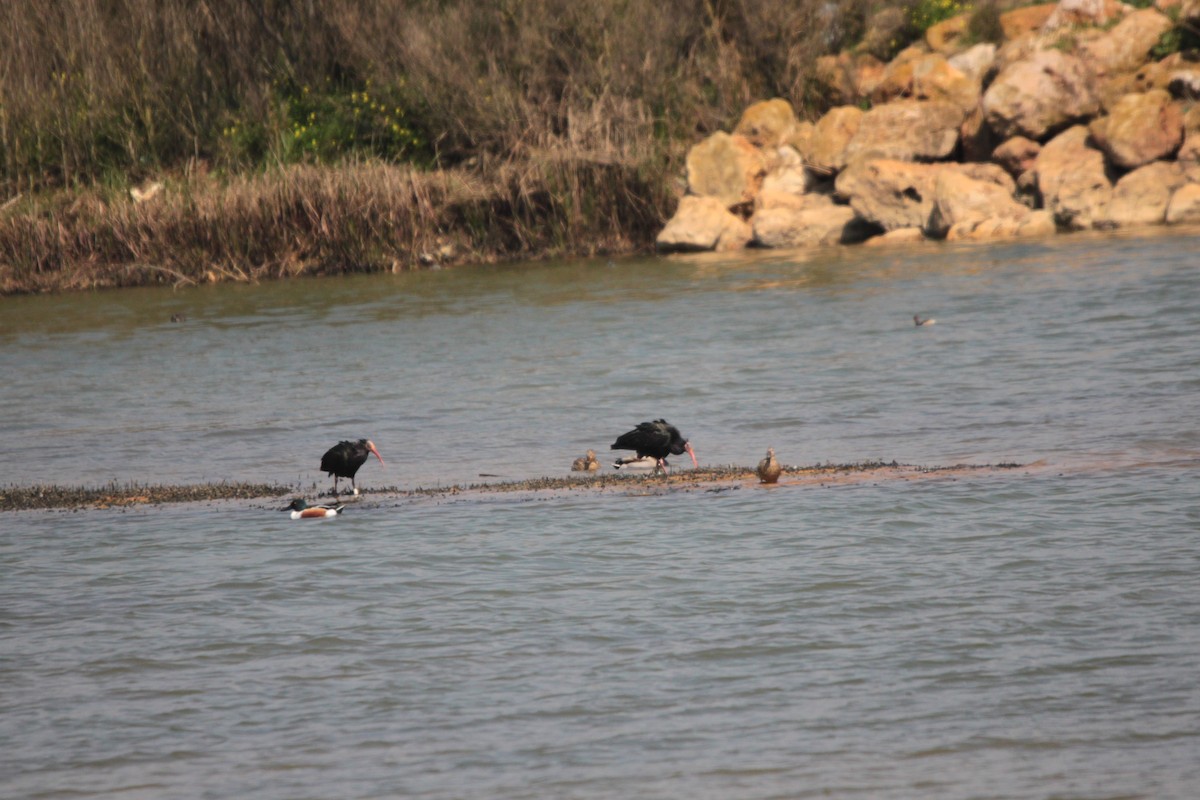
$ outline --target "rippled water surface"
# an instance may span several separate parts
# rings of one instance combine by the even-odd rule
[[[271,501],[0,514],[0,796],[28,798],[810,798],[1194,798],[1200,783],[1200,491],[1200,272],[1194,235],[1075,238],[983,248],[849,249],[813,257],[774,253],[668,260],[553,263],[334,280],[0,299],[0,485],[270,481],[311,493],[329,488],[316,462],[338,438],[372,437],[388,462],[363,467],[360,486],[409,488],[566,474],[571,460],[644,420],[663,415],[685,431],[704,464],[753,464],[770,445],[788,465],[880,459],[927,465],[1020,463],[1023,467],[925,479],[797,485],[668,485],[653,491],[421,496],[364,494],[338,520],[292,522]],[[916,329],[915,312],[938,322]]]

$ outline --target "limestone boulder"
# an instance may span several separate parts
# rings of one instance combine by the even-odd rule
[[[936,181],[939,174],[946,171],[956,172],[977,180],[1000,185],[1010,196],[1016,188],[1012,178],[997,165],[977,163],[958,164],[954,163],[925,164],[887,159],[864,159],[853,164],[839,175],[836,182],[836,194],[846,200],[860,217],[886,231],[912,227],[923,228],[927,226],[934,206]]]
[[[1126,16],[1132,8],[1116,0],[1061,0],[1052,6],[1052,9],[1040,28],[1047,31],[1084,26],[1093,27],[1103,27]]]
[[[685,252],[738,249],[746,246],[751,240],[753,235],[751,227],[745,220],[730,212],[725,204],[718,198],[710,196],[687,195],[682,198],[675,214],[656,238],[656,247],[663,252]]]
[[[1093,120],[1089,127],[1093,139],[1114,164],[1123,169],[1133,169],[1157,160],[1174,155],[1180,148],[1184,137],[1183,112],[1167,91],[1159,89],[1144,93],[1126,95],[1113,106],[1108,115]]]
[[[1080,59],[1057,50],[1043,50],[1033,53],[1029,58],[1011,63],[999,73],[984,95],[982,102],[987,122],[998,135],[1004,138],[1020,135],[1040,141],[1050,134],[1076,121],[1094,116],[1100,108],[1088,70]]]
[[[970,77],[955,67],[941,54],[932,54],[913,62],[911,97],[918,100],[942,101],[948,102],[962,109],[971,109],[978,105],[981,92],[981,82]]]
[[[1059,227],[1071,230],[1084,230],[1103,222],[1105,208],[1112,197],[1112,185],[1106,172],[1104,154],[1090,145],[1088,129],[1082,125],[1077,125],[1063,132],[1043,146],[1036,159],[1032,172],[1044,208],[1052,212]]]
[[[1080,47],[1080,56],[1087,64],[1089,70],[1098,75],[1109,75],[1136,70],[1147,61],[1150,51],[1174,25],[1168,17],[1154,9],[1142,9],[1131,13],[1110,30],[1092,41],[1084,42]]]
[[[927,55],[925,51],[917,47],[909,47],[902,51],[886,64],[880,77],[868,96],[873,104],[880,105],[899,98],[911,97],[913,92],[913,72],[915,63]]]
[[[1192,105],[1183,116],[1184,130],[1184,141],[1176,155],[1177,160],[1181,163],[1192,164],[1200,164],[1200,105]]]
[[[858,131],[865,112],[854,106],[841,106],[832,109],[819,119],[814,127],[810,150],[806,155],[812,165],[820,171],[830,174],[839,170],[846,165],[846,149]]]
[[[865,242],[864,246],[876,247],[883,246],[909,245],[926,240],[923,230],[917,226],[908,228],[900,228],[886,232],[880,235],[873,237]]]
[[[817,58],[814,64],[814,78],[819,91],[827,98],[832,106],[856,104],[862,98],[869,97],[882,78],[886,68],[885,63],[878,58],[868,53],[859,53],[853,54],[843,51],[836,55],[828,55]]]
[[[963,45],[967,38],[970,19],[970,14],[960,14],[930,26],[925,33],[925,42],[933,52],[945,55],[951,55],[963,49]]]
[[[804,197],[815,188],[816,181],[815,177],[805,164],[801,155],[791,146],[785,145],[776,149],[771,165],[765,176],[760,190],[755,199],[755,208],[759,209],[773,205],[788,205],[792,203],[791,198]]]
[[[995,182],[980,180],[956,171],[942,170],[935,175],[932,208],[926,227],[926,233],[935,237],[945,236],[952,228],[957,227],[961,230],[972,229],[987,220],[1017,220],[1026,218],[1031,213],[1029,209],[1013,199],[1013,193],[1010,189]]]
[[[790,102],[781,98],[776,98],[755,103],[745,109],[733,132],[736,135],[744,136],[750,143],[760,148],[775,148],[789,141],[794,133],[797,122],[794,110]]]
[[[997,49],[996,45],[991,43],[981,43],[948,58],[947,61],[950,66],[962,73],[971,81],[981,86],[991,74],[996,63]]]
[[[992,161],[998,164],[1015,178],[1026,172],[1032,168],[1041,149],[1041,145],[1030,139],[1021,136],[1017,136],[1005,141],[992,152]]]
[[[1056,9],[1056,2],[1017,8],[1000,14],[1000,25],[1005,41],[1012,41],[1041,29]]]
[[[964,116],[963,110],[955,104],[943,101],[900,100],[873,108],[862,116],[856,132],[846,146],[843,161],[848,164],[861,157],[885,158],[899,160],[932,161],[948,158],[956,149]]]
[[[718,132],[691,148],[686,158],[687,180],[689,194],[716,198],[728,209],[753,201],[765,175],[765,160],[762,152],[743,136]]]
[[[1160,161],[1140,167],[1122,177],[1116,184],[1104,215],[1104,227],[1126,227],[1161,224],[1166,221],[1168,207],[1175,191],[1186,183],[1183,172],[1176,164]]]
[[[878,231],[875,227],[865,224],[849,206],[827,203],[815,203],[806,208],[773,207],[757,211],[752,220],[754,243],[760,246],[774,248],[788,247],[792,248],[855,243],[863,241]]]
[[[1053,215],[1045,210],[1027,210],[1026,214],[1020,217],[992,217],[960,223],[950,228],[945,237],[947,241],[982,240],[1009,238],[1042,237],[1053,235],[1058,231]]]
[[[1200,223],[1200,184],[1194,183],[1188,183],[1176,190],[1173,194],[1167,208],[1165,220],[1168,224],[1193,224]]]

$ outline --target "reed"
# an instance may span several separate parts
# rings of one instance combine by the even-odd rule
[[[145,0],[9,0],[0,32],[0,199],[23,198],[0,210],[0,284],[47,289],[53,271],[78,271],[59,285],[119,284],[157,278],[188,282],[212,274],[249,277],[412,264],[440,238],[493,257],[555,252],[584,253],[645,246],[670,208],[685,149],[706,133],[730,127],[751,100],[780,95],[814,113],[819,110],[808,79],[811,60],[859,35],[869,0],[768,0],[754,4],[740,0],[509,0],[500,3],[406,0],[204,0],[187,4]],[[152,178],[168,185],[161,200],[138,205],[125,200],[127,189]]]

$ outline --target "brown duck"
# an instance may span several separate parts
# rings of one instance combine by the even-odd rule
[[[765,458],[760,461],[757,466],[756,472],[762,483],[769,484],[773,484],[777,482],[780,476],[782,469],[775,457],[774,448],[768,448]]]
[[[595,471],[601,469],[594,450],[590,449],[586,451],[586,456],[575,459],[571,466],[572,471]]]

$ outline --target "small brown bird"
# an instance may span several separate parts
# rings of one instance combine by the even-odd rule
[[[586,451],[586,456],[575,459],[571,467],[572,471],[595,471],[601,469],[594,450],[590,449]]]
[[[782,469],[776,458],[773,448],[768,448],[765,458],[760,461],[757,466],[756,472],[762,483],[769,484],[775,484],[780,476]]]

